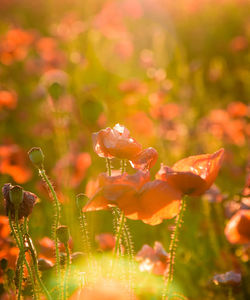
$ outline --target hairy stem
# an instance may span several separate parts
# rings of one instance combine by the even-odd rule
[[[58,276],[59,288],[62,294],[61,287],[61,278],[60,259],[59,253],[58,240],[56,230],[56,229],[59,225],[60,213],[60,206],[58,198],[52,184],[51,183],[44,169],[39,169],[39,173],[42,178],[46,183],[50,192],[51,192],[52,197],[54,206],[54,210],[55,216],[53,221],[52,230],[52,235],[55,242],[56,262],[56,271]]]
[[[66,254],[66,266],[64,278],[64,290],[63,295],[64,295],[63,299],[66,300],[67,298],[68,282],[69,273],[70,269],[70,252],[68,244],[65,244]]]
[[[163,300],[168,299],[169,299],[170,289],[171,282],[173,281],[174,266],[175,260],[175,253],[177,246],[179,232],[183,222],[183,217],[185,209],[186,203],[185,196],[181,201],[180,205],[180,209],[179,213],[176,218],[176,222],[174,230],[171,237],[169,252],[170,257],[169,258],[169,268],[167,277],[165,281],[165,285],[162,298]]]
[[[31,253],[31,257],[32,257],[35,274],[35,276],[38,282],[41,289],[46,296],[46,297],[48,300],[52,300],[51,296],[43,282],[39,273],[37,258],[37,255],[35,250],[33,244],[32,240],[28,232],[27,219],[28,218],[25,218],[24,225],[24,229],[27,240],[29,250]]]

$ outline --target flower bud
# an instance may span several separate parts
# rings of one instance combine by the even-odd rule
[[[44,155],[40,147],[33,147],[28,153],[29,157],[31,161],[35,166],[39,168],[43,168],[44,159]]]
[[[11,203],[13,204],[15,208],[18,208],[23,201],[23,191],[22,187],[18,186],[18,185],[11,187],[9,193]]]
[[[42,258],[39,258],[38,261],[38,267],[40,271],[46,271],[52,269],[54,265],[50,260]]]
[[[0,263],[2,270],[5,270],[7,268],[8,264],[8,260],[6,258],[2,258],[0,262]]]
[[[82,193],[81,193],[77,195],[76,198],[76,202],[78,209],[82,209],[84,205],[88,202],[89,198],[87,197],[88,196]]]
[[[61,225],[63,226],[59,226],[56,231],[57,233],[58,238],[60,242],[62,242],[65,246],[68,243],[69,239],[69,230],[67,226]]]

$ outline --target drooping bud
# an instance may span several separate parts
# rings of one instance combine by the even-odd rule
[[[69,234],[69,230],[67,226],[63,225],[60,226],[56,229],[58,230],[56,230],[59,241],[63,243],[65,246],[68,242],[70,237]]]
[[[14,205],[15,209],[19,209],[18,208],[23,201],[23,188],[17,185],[16,186],[12,186],[9,191],[9,195],[11,203]]]
[[[43,168],[44,159],[44,155],[40,147],[33,147],[28,153],[29,157],[31,161],[35,166],[39,168]]]
[[[78,209],[80,209],[81,210],[85,204],[89,201],[89,199],[86,194],[81,193],[77,195],[76,198],[76,202]]]
[[[39,258],[38,261],[38,267],[40,271],[46,271],[51,269],[55,266],[54,265],[50,260],[42,258]]]

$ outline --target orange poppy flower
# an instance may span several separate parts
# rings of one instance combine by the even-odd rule
[[[151,272],[157,275],[164,275],[168,269],[169,255],[164,249],[161,243],[156,241],[153,248],[146,244],[142,247],[142,249],[137,253],[136,258],[137,261],[141,263],[139,267],[140,271],[144,271]]]
[[[248,209],[241,209],[230,219],[225,228],[225,234],[229,242],[233,244],[245,244],[250,243],[250,210]]]
[[[83,212],[107,209],[114,206],[118,206],[125,214],[128,218],[136,220],[141,220],[145,223],[152,225],[155,225],[161,223],[163,219],[167,219],[175,217],[179,211],[179,204],[181,197],[181,192],[172,187],[166,182],[159,180],[149,182],[149,173],[144,173],[139,171],[133,175],[124,174],[117,176],[113,176],[101,175],[99,181],[99,189],[96,193],[84,207]]]
[[[130,161],[131,164],[133,168],[141,170],[148,170],[152,168],[155,164],[158,158],[158,154],[156,150],[154,148],[150,147],[142,151],[137,155],[133,161]]]
[[[136,156],[136,155],[140,153],[143,147],[134,139],[130,135],[129,130],[120,124],[116,124],[113,129],[109,128],[109,127],[98,132],[93,134],[93,138],[94,150],[100,157],[104,157],[111,158],[116,157],[122,159],[126,159],[133,160]]]
[[[116,239],[115,241],[115,236],[110,233],[102,233],[98,235],[96,235],[95,239],[98,244],[100,249],[104,251],[106,251],[113,250],[115,247]]]
[[[32,173],[30,169],[27,167],[26,163],[27,159],[27,155],[18,146],[13,144],[14,145],[8,145],[0,146],[0,173],[4,174],[8,174],[18,183],[24,183],[28,181],[31,177]]]
[[[174,164],[172,168],[162,165],[160,171],[156,174],[156,178],[167,181],[168,184],[181,191],[182,193],[187,194],[194,196],[198,196],[204,193],[212,185],[216,178],[221,167],[224,154],[224,149],[221,149],[216,152],[212,154],[206,154],[188,157],[181,160]]]
[[[11,92],[6,90],[1,90],[0,93],[0,110],[5,107],[6,108],[11,109],[15,109],[17,104],[17,96],[15,92]]]

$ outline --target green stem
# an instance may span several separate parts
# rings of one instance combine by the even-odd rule
[[[24,225],[25,234],[27,238],[27,241],[29,246],[29,250],[31,253],[31,257],[32,257],[35,274],[37,280],[39,284],[41,289],[46,296],[46,297],[48,300],[52,300],[52,299],[49,293],[40,276],[39,272],[37,259],[37,255],[35,250],[30,236],[28,232],[27,219],[28,218],[25,218]]]
[[[61,292],[61,277],[60,262],[59,249],[58,244],[58,240],[56,230],[59,225],[60,211],[60,206],[58,198],[52,184],[51,183],[44,169],[39,169],[39,173],[42,178],[46,183],[51,193],[53,201],[55,213],[55,217],[53,221],[52,230],[52,235],[55,243],[56,259],[56,270],[58,277],[59,285],[59,289]]]
[[[121,214],[119,227],[116,238],[115,248],[114,252],[116,256],[117,255],[117,251],[120,246],[120,242],[122,234],[122,232],[125,220],[125,216],[123,212]]]
[[[162,298],[163,300],[168,299],[168,298],[170,294],[170,287],[171,283],[173,280],[174,267],[175,259],[175,253],[177,245],[179,232],[183,222],[183,217],[185,209],[186,203],[185,196],[181,201],[180,205],[180,209],[179,213],[176,218],[176,223],[175,228],[172,234],[171,239],[169,251],[169,256],[170,254],[169,261],[169,266],[168,275],[166,280]]]
[[[109,158],[106,158],[106,167],[108,172],[108,176],[111,176],[111,162]]]
[[[67,298],[68,281],[69,272],[70,266],[70,253],[68,244],[65,244],[66,254],[66,267],[64,279],[64,291],[63,295],[64,295],[63,299],[66,300]]]

